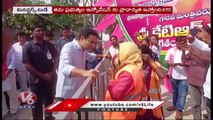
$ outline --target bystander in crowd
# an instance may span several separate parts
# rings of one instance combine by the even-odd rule
[[[11,115],[13,119],[17,119],[17,117],[16,112],[17,114],[19,104],[17,96],[18,96],[18,93],[16,83],[16,78],[15,69],[17,65],[17,64],[16,60],[17,56],[13,47],[11,46],[7,54],[6,61],[3,65],[2,74],[2,112],[3,118],[6,118]],[[5,92],[9,97],[9,109],[6,103]]]
[[[15,53],[17,57],[16,61],[17,63],[16,69],[17,75],[16,77],[18,82],[20,86],[20,90],[21,92],[30,90],[28,89],[29,83],[30,73],[26,70],[25,66],[22,62],[22,56],[23,56],[22,54],[23,46],[28,43],[26,39],[27,35],[23,32],[18,32],[16,36],[16,37],[18,41],[19,42],[14,43],[13,46],[13,47],[15,51]]]
[[[207,26],[203,28],[199,28],[199,32],[194,37],[190,35],[186,37],[188,37],[188,41],[190,45],[188,45],[185,43],[182,44],[182,48],[185,50],[191,51],[189,52],[195,56],[195,57],[201,61],[208,61],[210,58],[210,53],[207,58],[206,56],[207,55],[203,53],[204,51],[209,52],[210,52],[211,44],[211,28]],[[203,85],[204,99],[204,101],[207,112],[208,119],[211,120],[211,94],[210,96],[211,88],[210,82],[211,78],[210,77],[211,65],[207,65],[209,66],[208,69],[207,74],[205,76],[205,81]],[[199,54],[195,52],[196,50],[196,48],[201,50],[203,52]],[[203,64],[209,64],[207,63],[209,62],[205,63]]]
[[[150,43],[151,41],[151,50],[156,53],[157,53],[158,59],[158,61],[160,61],[161,47],[159,44],[159,39],[158,35],[152,35],[151,38]]]
[[[179,36],[177,37],[176,38],[176,46],[171,49],[167,53],[166,58],[165,56],[165,60],[171,67],[172,65],[172,73],[171,77],[172,89],[173,105],[168,107],[167,109],[168,111],[172,111],[175,110],[176,112],[176,116],[174,117],[178,120],[181,120],[183,117],[182,113],[184,109],[186,101],[186,99],[188,92],[187,77],[185,67],[186,67],[185,63],[184,65],[181,59],[182,53],[183,51],[180,43],[185,40],[184,37],[180,36]],[[171,58],[170,54],[174,55],[173,61],[171,61],[170,56]]]
[[[51,43],[44,40],[45,30],[43,26],[34,26],[32,30],[33,40],[31,41],[27,44],[23,46],[23,57],[22,61],[25,65],[26,69],[30,72],[30,89],[37,97],[37,101],[32,105],[35,107],[32,111],[32,115],[34,120],[43,119],[43,103],[44,103],[46,107],[53,103],[54,93],[55,79],[56,73],[57,51],[54,45]],[[51,113],[45,111],[45,119],[48,120],[53,120],[54,118]]]
[[[146,45],[142,45],[140,48],[142,56],[143,64],[143,70],[145,79],[146,87],[148,92],[148,96],[147,101],[161,101],[161,90],[160,85],[161,81],[165,76],[165,74],[162,68],[160,63],[156,60],[154,61],[152,57],[153,51]],[[161,107],[156,109],[152,110],[148,110],[147,108],[146,112],[144,109],[141,113],[141,111],[138,112],[136,120],[148,119],[159,120],[163,120],[164,118],[163,108]]]
[[[71,37],[72,33],[71,29],[67,26],[65,26],[62,30],[62,35],[60,39],[56,41],[56,45],[59,52],[60,52],[63,47],[66,43],[71,42],[74,38]]]

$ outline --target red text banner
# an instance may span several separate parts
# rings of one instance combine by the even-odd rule
[[[96,6],[96,7],[93,6],[89,7],[85,7],[67,6],[52,6],[53,14],[172,14],[172,7],[170,6],[157,6],[151,7],[153,6],[145,7],[132,7],[134,6],[127,7],[129,6],[121,7],[103,7],[105,6],[100,7]]]

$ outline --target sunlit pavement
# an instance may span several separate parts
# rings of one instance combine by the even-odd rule
[[[171,105],[172,105],[172,94],[168,92],[167,91],[164,85],[161,85],[162,95],[161,93],[162,97],[162,100],[167,101],[164,105],[163,107],[164,115],[166,120],[170,120],[175,119],[175,111],[167,111],[166,108]],[[192,104],[191,99],[189,93],[186,100],[185,108],[183,112],[183,119],[186,120],[193,120],[192,109],[191,110],[192,105],[190,104]],[[206,114],[206,111],[202,102],[202,114]]]

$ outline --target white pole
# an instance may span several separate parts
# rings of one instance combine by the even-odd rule
[[[147,15],[146,19],[147,23],[147,26],[149,26],[149,20]]]
[[[96,25],[95,14],[92,15],[93,19],[93,27],[97,26]],[[92,6],[96,5],[95,4],[95,0],[92,0]]]

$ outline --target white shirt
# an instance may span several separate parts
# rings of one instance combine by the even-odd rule
[[[170,58],[172,54],[174,54],[175,49],[178,49],[175,47],[170,48],[167,52],[165,57],[165,61],[170,61],[171,58]]]
[[[15,50],[14,51],[13,47],[11,47],[8,52],[7,55],[6,64],[8,69],[13,69],[10,73],[6,79],[7,80],[2,81],[2,91],[7,91],[12,89],[16,89],[16,78],[15,80],[16,76],[15,72],[16,64],[17,64],[16,61],[17,55],[16,57]]]
[[[210,75],[211,71],[210,73],[211,69],[211,65],[210,65],[207,72],[205,84],[204,82],[203,86],[204,92],[204,96],[210,99],[211,99],[211,88],[210,79],[211,79]],[[194,42],[190,44],[193,46],[203,51],[210,51],[211,50],[208,45],[208,44],[205,43],[201,41],[196,38],[195,38]]]
[[[113,46],[112,45],[109,49],[109,52],[112,58],[114,57],[114,55],[118,54],[118,49]]]
[[[210,99],[211,99],[211,84],[210,80],[211,78],[210,79],[211,69],[211,65],[210,65],[207,72],[206,79],[205,83],[203,84],[204,92],[204,96]]]
[[[203,51],[207,51],[207,52],[211,50],[208,45],[208,44],[205,43],[201,41],[196,38],[195,37],[194,43],[193,41],[190,45],[195,47]]]
[[[22,62],[22,56],[23,58],[22,53],[23,46],[21,46],[20,42],[16,42],[18,43],[13,44],[13,47],[15,51],[17,58],[17,65],[16,69],[20,71],[21,70],[26,70],[24,64]],[[25,42],[26,45],[28,42]]]
[[[85,79],[84,77],[70,77],[70,75],[73,69],[76,68],[85,69],[85,66],[86,60],[90,61],[90,62],[96,59],[96,54],[87,52],[87,51],[82,49],[78,42],[76,40],[72,40],[74,41],[65,44],[61,51],[60,56],[59,66],[58,71],[58,75],[56,87],[56,96],[54,97],[71,98],[78,89],[81,86]]]
[[[161,46],[159,44],[159,49],[154,45],[152,45],[151,48],[153,52],[157,53],[158,57],[159,61],[160,59]]]
[[[185,71],[185,67],[177,65],[178,66],[173,67],[172,70],[172,78],[173,78],[177,80],[185,80],[187,79],[187,75]],[[174,48],[169,49],[166,55],[165,60],[170,60],[171,54],[175,55],[174,56],[174,58],[173,62],[176,63],[182,63],[181,57],[182,55],[182,51],[176,48],[177,47],[172,47]],[[186,52],[187,54],[187,51]]]

